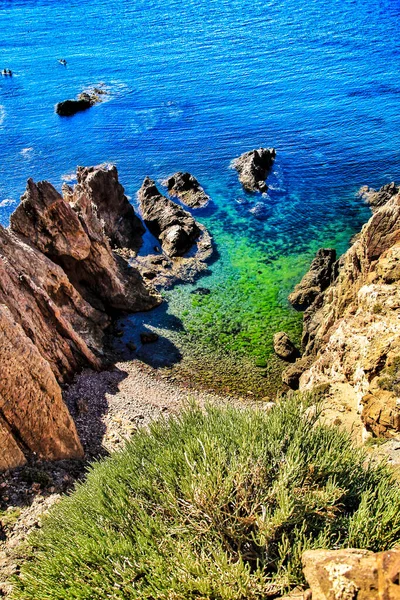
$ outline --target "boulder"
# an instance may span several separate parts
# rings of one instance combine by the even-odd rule
[[[80,99],[68,99],[64,101],[57,103],[56,108],[56,113],[60,116],[72,116],[79,112],[85,111],[94,105],[96,103],[89,97],[85,97]]]
[[[302,558],[304,574],[310,588],[312,600],[398,600],[400,596],[400,549],[395,549],[384,552],[375,553],[365,550],[348,548],[339,550],[312,550],[304,552]]]
[[[296,286],[293,292],[288,297],[289,301],[296,310],[304,311],[312,305],[317,296],[331,284],[334,278],[336,258],[336,250],[321,248],[318,251],[310,266],[309,270],[302,279]]]
[[[259,148],[245,153],[232,161],[232,165],[238,172],[239,176],[239,180],[242,184],[245,190],[249,192],[266,192],[268,188],[265,181],[275,161],[276,153],[275,148]]]
[[[313,357],[309,356],[297,359],[294,363],[288,366],[282,373],[282,382],[292,389],[296,391],[299,387],[300,378],[303,373],[312,365],[313,361]]]
[[[104,231],[112,248],[127,248],[138,250],[142,244],[142,237],[145,231],[144,227],[124,193],[124,189],[119,181],[117,167],[108,165],[102,165],[91,167],[77,167],[77,180],[82,192],[86,194],[91,202],[96,208],[98,216],[102,222]]]
[[[379,208],[385,205],[391,198],[399,193],[400,187],[393,182],[392,182],[383,186],[377,191],[367,186],[362,187],[359,191],[359,195],[371,208],[372,212],[376,212]]]
[[[138,193],[141,211],[144,220],[151,233],[159,239],[163,250],[168,256],[172,257],[183,256],[193,245],[200,234],[200,228],[196,222],[190,214],[175,203],[160,194],[153,180],[148,177],[146,177]]]
[[[274,336],[273,340],[274,348],[275,353],[281,358],[287,361],[292,361],[296,359],[299,355],[299,351],[293,343],[285,332],[277,332]]]
[[[83,456],[83,452],[74,423],[62,399],[61,390],[47,361],[40,354],[37,348],[14,318],[11,312],[4,304],[0,304],[0,439],[3,443],[1,446],[0,469],[15,467],[25,462],[24,451],[34,452],[38,457],[48,460],[57,460],[69,458],[79,458]]]
[[[165,185],[167,186],[169,194],[176,197],[184,204],[192,208],[201,208],[207,205],[209,201],[209,197],[194,176],[187,172],[178,172],[166,180]]]
[[[400,403],[396,395],[390,391],[377,389],[364,395],[361,402],[362,408],[361,419],[367,431],[371,432],[376,437],[390,437],[397,436],[400,431]]]

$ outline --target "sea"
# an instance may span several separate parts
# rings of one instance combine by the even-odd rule
[[[212,199],[208,207],[194,213],[213,235],[215,253],[207,274],[198,281],[163,291],[165,303],[157,310],[124,319],[121,345],[133,339],[139,347],[129,360],[141,360],[184,382],[213,389],[265,396],[277,381],[283,365],[272,353],[273,333],[285,329],[298,344],[301,333],[301,315],[288,306],[287,295],[306,271],[318,247],[335,247],[339,255],[348,249],[350,240],[371,215],[356,191],[365,184],[376,188],[400,177],[400,0],[310,0],[305,3],[292,0],[143,0],[0,0],[0,69],[12,69],[13,77],[0,76],[0,223],[6,225],[25,188],[27,178],[50,180],[58,190],[64,181],[73,182],[77,165],[115,164],[128,197],[136,208],[136,193],[147,174],[159,183],[179,169],[195,175]],[[268,181],[268,194],[245,194],[230,163],[239,154],[260,146],[277,148],[277,160]],[[108,91],[102,103],[69,119],[56,116],[55,104],[95,85]],[[141,348],[138,335],[144,328],[160,333],[160,342]],[[210,293],[197,293],[200,286]]]

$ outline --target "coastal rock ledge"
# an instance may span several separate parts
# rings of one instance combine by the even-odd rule
[[[400,431],[400,218],[400,188],[394,184],[384,187],[370,198],[373,210],[372,216],[348,251],[334,264],[334,254],[328,254],[326,250],[319,252],[309,271],[290,298],[300,308],[305,308],[302,339],[303,357],[283,374],[283,380],[294,387],[299,386],[300,390],[308,390],[328,383],[333,393],[344,393],[347,399],[352,398],[361,416],[365,434],[388,437],[399,437]],[[308,284],[312,294],[303,294]]]
[[[63,196],[47,181],[36,183],[30,179],[20,204],[11,217],[10,228],[0,227],[0,440],[1,449],[0,470],[23,464],[30,453],[35,453],[39,458],[50,460],[81,457],[83,453],[74,424],[62,399],[60,384],[69,380],[82,367],[101,368],[105,362],[103,343],[104,331],[114,317],[123,312],[149,310],[161,303],[161,296],[145,283],[138,270],[112,251],[110,241],[114,232],[114,244],[135,245],[142,226],[127,203],[115,168],[102,167],[78,168],[78,183],[74,188],[63,186]],[[119,210],[125,218],[118,218]]]

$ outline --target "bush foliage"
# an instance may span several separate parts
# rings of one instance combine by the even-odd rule
[[[377,551],[392,547],[400,538],[400,489],[388,466],[369,462],[364,452],[354,446],[345,432],[318,423],[318,411],[307,409],[310,399],[292,397],[269,412],[209,407],[204,411],[195,406],[188,407],[178,418],[153,424],[149,431],[141,430],[123,451],[92,467],[84,483],[52,510],[41,531],[31,540],[32,556],[25,564],[15,587],[14,598],[48,600],[146,599],[157,600],[252,600],[273,597],[302,582],[301,555],[305,549],[324,547],[362,547]]]

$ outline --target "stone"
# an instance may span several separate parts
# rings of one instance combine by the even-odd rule
[[[400,403],[396,395],[390,391],[378,389],[376,389],[364,395],[361,401],[362,408],[361,419],[365,426],[366,430],[370,432],[376,437],[390,437],[397,436],[400,431]]]
[[[289,301],[296,310],[304,311],[311,306],[319,294],[329,287],[334,278],[334,269],[336,261],[336,250],[321,248],[318,251],[310,266],[309,270],[304,276],[299,284],[297,284],[294,290],[289,296]]]
[[[190,250],[200,234],[200,228],[196,222],[190,214],[175,203],[160,194],[153,180],[148,177],[146,177],[138,193],[140,207],[144,221],[152,234],[160,240],[163,251],[170,257],[175,257],[182,256]]]
[[[288,336],[285,332],[277,332],[274,336],[273,340],[274,348],[275,353],[281,358],[285,360],[290,361],[294,360],[299,356],[299,352]]]
[[[102,222],[104,232],[108,239],[112,248],[129,248],[137,251],[142,246],[142,238],[145,228],[124,193],[124,189],[119,181],[117,167],[104,164],[103,165],[77,168],[77,181],[81,189],[81,193],[85,193],[97,210],[97,214]]]
[[[0,458],[0,468],[3,469],[17,466],[25,462],[24,451],[34,452],[38,457],[47,460],[80,458],[84,455],[74,423],[62,399],[61,391],[48,362],[40,354],[37,348],[14,318],[11,312],[4,304],[0,304],[0,438],[6,433],[6,442],[5,451]]]
[[[288,366],[282,373],[282,382],[292,389],[296,391],[299,387],[300,378],[305,371],[312,365],[313,361],[313,357],[308,356],[297,359],[294,363]]]
[[[372,212],[376,212],[379,208],[385,205],[391,198],[399,193],[400,187],[393,182],[392,182],[383,186],[377,191],[367,186],[362,187],[359,191],[359,195],[371,208]]]
[[[143,332],[141,333],[140,334],[140,339],[142,344],[148,344],[157,342],[159,338],[158,334],[154,332]]]
[[[268,190],[265,180],[271,170],[275,160],[276,152],[274,148],[259,148],[245,153],[232,161],[232,167],[238,171],[239,176],[239,180],[242,184],[244,189],[249,192],[265,192]]]
[[[304,552],[302,558],[304,574],[310,588],[312,600],[398,600],[400,596],[400,549],[395,549],[384,552],[376,553],[366,550],[348,548],[339,550],[312,550]]]
[[[76,113],[84,111],[92,107],[95,103],[89,98],[83,98],[81,99],[68,99],[64,101],[57,103],[56,108],[56,113],[60,116],[66,116],[66,117],[75,115]]]
[[[191,208],[201,208],[207,205],[210,199],[194,176],[187,172],[177,172],[166,180],[165,184],[170,195],[177,197],[182,203]]]

